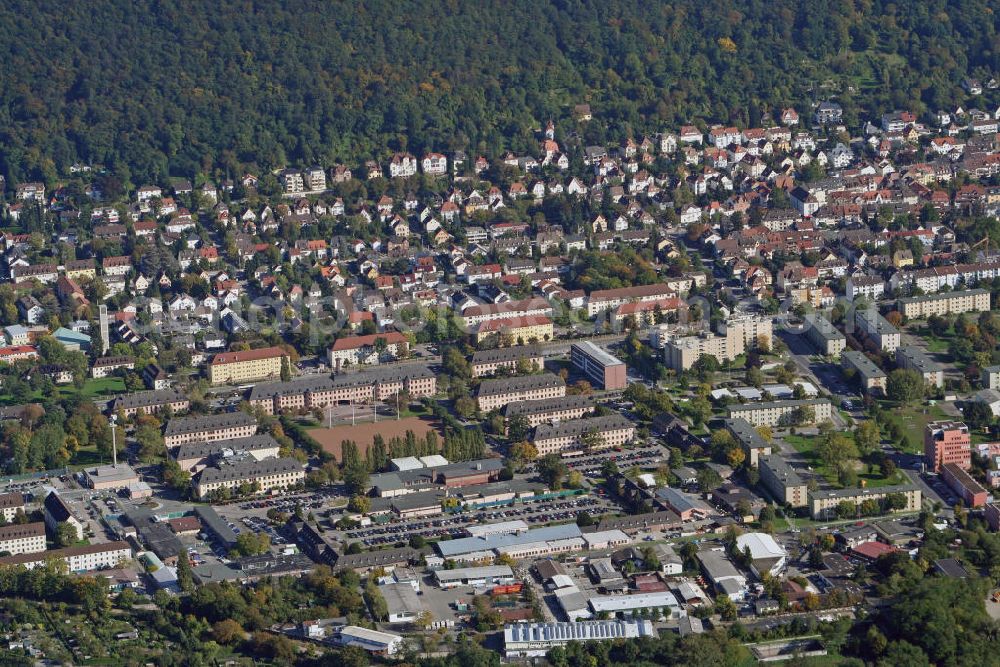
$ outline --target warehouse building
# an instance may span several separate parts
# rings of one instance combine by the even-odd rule
[[[609,641],[619,639],[635,639],[641,637],[657,637],[657,631],[650,620],[602,620],[596,621],[558,622],[542,623],[518,623],[507,626],[504,631],[504,655],[509,658],[523,658],[544,657],[552,648],[564,646],[571,642]]]
[[[513,571],[509,566],[503,565],[492,566],[459,568],[449,570],[445,569],[434,571],[434,577],[437,585],[445,589],[463,586],[481,587],[486,586],[507,585],[515,582]]]

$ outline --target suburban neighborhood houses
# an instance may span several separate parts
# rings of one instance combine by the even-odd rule
[[[3,193],[0,378],[1,573],[53,573],[98,585],[104,597],[198,614],[235,595],[244,609],[264,587],[297,610],[274,623],[216,618],[210,630],[221,644],[333,648],[364,661],[447,651],[447,645],[476,636],[510,661],[560,656],[584,643],[720,633],[760,660],[837,653],[851,624],[892,604],[904,577],[983,578],[982,604],[996,605],[1000,470],[1000,322],[992,309],[1000,290],[1000,108],[981,99],[928,117],[899,108],[849,127],[832,98],[807,109],[783,108],[750,127],[700,121],[599,146],[551,121],[539,129],[529,152],[391,151],[351,164],[290,164],[222,179],[197,174],[132,185],[114,197],[97,188],[99,166],[44,182],[6,182]],[[582,101],[572,112],[576,125],[600,121]]]

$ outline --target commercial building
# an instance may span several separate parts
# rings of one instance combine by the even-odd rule
[[[112,412],[116,414],[122,414],[126,417],[132,417],[138,414],[154,414],[163,410],[168,407],[172,413],[186,412],[190,406],[189,399],[178,391],[170,389],[156,391],[146,391],[123,395],[116,397],[112,404]]]
[[[635,424],[618,413],[594,417],[584,418],[551,424],[541,424],[536,427],[532,440],[540,456],[561,451],[580,449],[603,449],[620,446],[632,440],[635,435]]]
[[[400,358],[406,355],[409,346],[408,339],[401,333],[392,331],[367,335],[351,336],[337,339],[328,351],[328,361],[331,368],[338,369],[351,365],[372,365]]]
[[[532,556],[543,556],[577,550],[583,547],[582,533],[576,524],[561,524],[531,530],[516,534],[494,535],[482,537],[469,537],[437,542],[435,546],[441,556],[446,559],[469,561],[479,560],[485,557],[492,558],[503,553],[507,553],[516,558],[526,558]]]
[[[760,481],[773,498],[792,507],[803,507],[808,504],[806,484],[794,469],[779,455],[759,456],[759,465]]]
[[[633,639],[641,637],[657,637],[657,631],[650,620],[601,620],[591,621],[536,623],[517,623],[504,627],[504,655],[509,658],[523,658],[544,657],[552,648],[566,645],[571,642],[607,641],[619,639]]]
[[[344,626],[332,636],[333,643],[345,647],[357,647],[369,652],[382,655],[393,656],[404,649],[404,640],[402,636],[392,633],[384,632],[356,626]]]
[[[24,524],[11,524],[0,526],[0,552],[5,551],[12,555],[42,552],[46,550],[46,527],[44,522],[35,522]]]
[[[204,532],[214,540],[223,546],[227,551],[237,544],[237,538],[235,533],[231,527],[225,522],[211,506],[203,505],[194,507],[194,512],[200,523]]]
[[[741,329],[731,327],[725,335],[715,335],[709,332],[702,332],[697,335],[683,337],[670,340],[664,345],[664,361],[668,367],[678,372],[686,371],[692,367],[702,355],[712,356],[720,363],[732,361],[745,352],[746,348]]]
[[[580,418],[593,412],[595,408],[595,402],[593,397],[588,395],[569,395],[555,398],[529,401],[524,401],[508,404],[505,408],[504,413],[508,420],[520,415],[526,416],[530,426],[534,427],[544,423],[549,423]]]
[[[652,284],[621,288],[595,291],[590,294],[587,301],[587,307],[588,317],[593,317],[598,314],[618,307],[627,303],[656,301],[677,296],[675,289],[664,284]]]
[[[558,376],[548,373],[538,375],[484,380],[480,385],[477,395],[478,408],[484,412],[503,407],[511,402],[545,399],[566,396],[565,382]]]
[[[536,342],[553,340],[554,336],[554,328],[553,321],[546,315],[526,315],[514,317],[507,317],[485,321],[480,324],[476,333],[476,342],[479,344],[495,338],[499,345],[519,345]]]
[[[496,374],[498,370],[503,369],[512,374],[517,374],[519,367],[529,372],[536,372],[544,369],[544,358],[539,347],[535,345],[518,346],[477,351],[473,355],[470,363],[472,378],[484,377]]]
[[[435,583],[445,589],[463,586],[481,587],[512,584],[516,581],[511,567],[504,565],[448,569],[438,570],[434,572]]]
[[[900,345],[900,331],[891,324],[874,308],[868,309],[860,309],[855,311],[855,325],[873,342],[883,351],[893,353]]]
[[[817,314],[810,314],[805,316],[805,336],[814,347],[823,355],[835,357],[841,354],[846,347],[846,338],[831,322],[821,315]]]
[[[841,362],[844,369],[855,373],[862,391],[867,394],[884,394],[886,390],[887,374],[862,352],[855,350],[844,350],[841,355]]]
[[[759,457],[765,455],[771,455],[771,445],[765,441],[751,424],[742,418],[725,420],[725,427],[743,449],[751,466],[757,466]]]
[[[944,377],[943,366],[934,360],[921,349],[915,346],[900,346],[896,351],[895,357],[896,365],[900,368],[914,370],[920,373],[926,383],[939,388],[944,386]]]
[[[235,489],[244,484],[255,484],[259,492],[269,492],[275,490],[285,490],[304,481],[305,473],[301,464],[296,459],[289,457],[259,461],[249,457],[243,461],[226,463],[216,468],[206,468],[199,473],[193,484],[197,497],[203,499],[216,489]]]
[[[611,614],[632,614],[637,610],[660,610],[665,616],[669,617],[680,608],[679,603],[674,595],[667,591],[658,592],[603,596],[590,598],[589,605],[594,614],[606,613]]]
[[[25,496],[19,492],[8,493],[0,494],[0,515],[5,523],[12,523],[19,512],[25,513],[26,507]]]
[[[66,563],[68,571],[73,573],[86,572],[114,568],[122,562],[132,558],[132,550],[127,542],[117,541],[112,542],[69,547],[61,549],[31,553],[26,553],[0,558],[0,565],[21,565],[28,569],[32,569],[50,560],[60,560]]]
[[[727,410],[729,419],[743,418],[753,426],[766,426],[773,427],[790,423],[795,417],[800,408],[806,411],[812,410],[813,417],[805,423],[820,423],[832,418],[832,405],[828,399],[812,399],[790,400],[728,406]]]
[[[415,621],[424,609],[417,592],[409,583],[391,583],[377,586],[385,601],[388,614],[387,619],[389,623],[403,623]]]
[[[664,487],[657,490],[655,496],[657,503],[673,512],[683,521],[689,521],[699,518],[704,518],[711,514],[711,508],[703,501],[695,495],[684,492],[672,487]]]
[[[208,368],[209,382],[214,385],[227,384],[240,384],[280,378],[282,366],[289,363],[288,353],[282,347],[272,347],[243,351],[220,353],[214,356]]]
[[[737,550],[741,553],[750,552],[750,568],[759,579],[766,573],[771,576],[777,575],[785,567],[787,560],[787,552],[782,546],[778,544],[772,536],[766,533],[755,532],[742,534],[737,537]]]
[[[944,464],[953,463],[966,470],[971,466],[971,435],[966,424],[955,421],[942,420],[928,423],[924,430],[924,455],[925,463],[931,471],[938,472]]]
[[[946,463],[941,466],[941,476],[944,481],[963,501],[966,507],[971,508],[981,507],[992,499],[988,491],[964,469],[953,463]]]
[[[711,583],[718,593],[726,596],[735,601],[743,598],[747,590],[747,581],[746,576],[742,574],[728,558],[723,551],[703,550],[697,553],[697,558],[707,581]]]
[[[164,433],[164,442],[166,447],[171,448],[185,443],[224,440],[249,437],[256,433],[258,424],[254,416],[242,411],[232,413],[171,419],[166,425]]]
[[[624,389],[627,384],[625,363],[610,354],[590,341],[572,344],[570,352],[572,365],[579,371],[595,386],[607,390],[617,390]]]
[[[181,469],[190,472],[195,473],[210,465],[213,460],[248,454],[258,460],[273,458],[279,455],[280,446],[270,434],[259,434],[243,438],[205,442],[194,442],[181,445],[172,453]]]
[[[119,490],[134,487],[140,483],[140,477],[128,464],[119,463],[114,465],[103,465],[84,469],[82,473],[85,486],[95,490]]]
[[[956,291],[897,299],[897,311],[909,319],[915,319],[926,318],[932,315],[940,315],[987,311],[991,309],[990,291],[983,289],[970,289],[972,290]]]
[[[905,499],[905,505],[900,511],[918,511],[921,506],[921,493],[920,488],[912,484],[859,489],[841,489],[822,491],[814,491],[809,493],[810,514],[814,520],[827,520],[837,517],[837,506],[844,501],[859,505],[866,500],[880,501],[891,495],[898,494]]]

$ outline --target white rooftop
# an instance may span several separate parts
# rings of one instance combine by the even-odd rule
[[[784,557],[788,554],[785,549],[777,543],[771,535],[757,532],[759,533],[749,533],[743,534],[737,537],[737,548],[742,553],[744,549],[749,548],[751,558],[755,560]]]
[[[662,592],[645,593],[630,595],[603,596],[590,598],[589,602],[592,609],[596,614],[604,611],[611,612],[648,608],[676,607],[680,605],[672,593],[664,591]]]
[[[391,459],[391,463],[393,468],[398,471],[402,471],[420,469],[424,467],[424,465],[417,457],[403,457],[399,458]]]
[[[419,461],[427,468],[437,467],[449,465],[449,461],[444,457],[440,455],[430,455],[428,456],[419,457]]]

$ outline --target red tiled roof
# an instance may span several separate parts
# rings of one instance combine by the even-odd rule
[[[217,354],[212,358],[211,366],[270,358],[289,355],[283,348],[274,346],[272,347],[251,350],[222,353]]]

